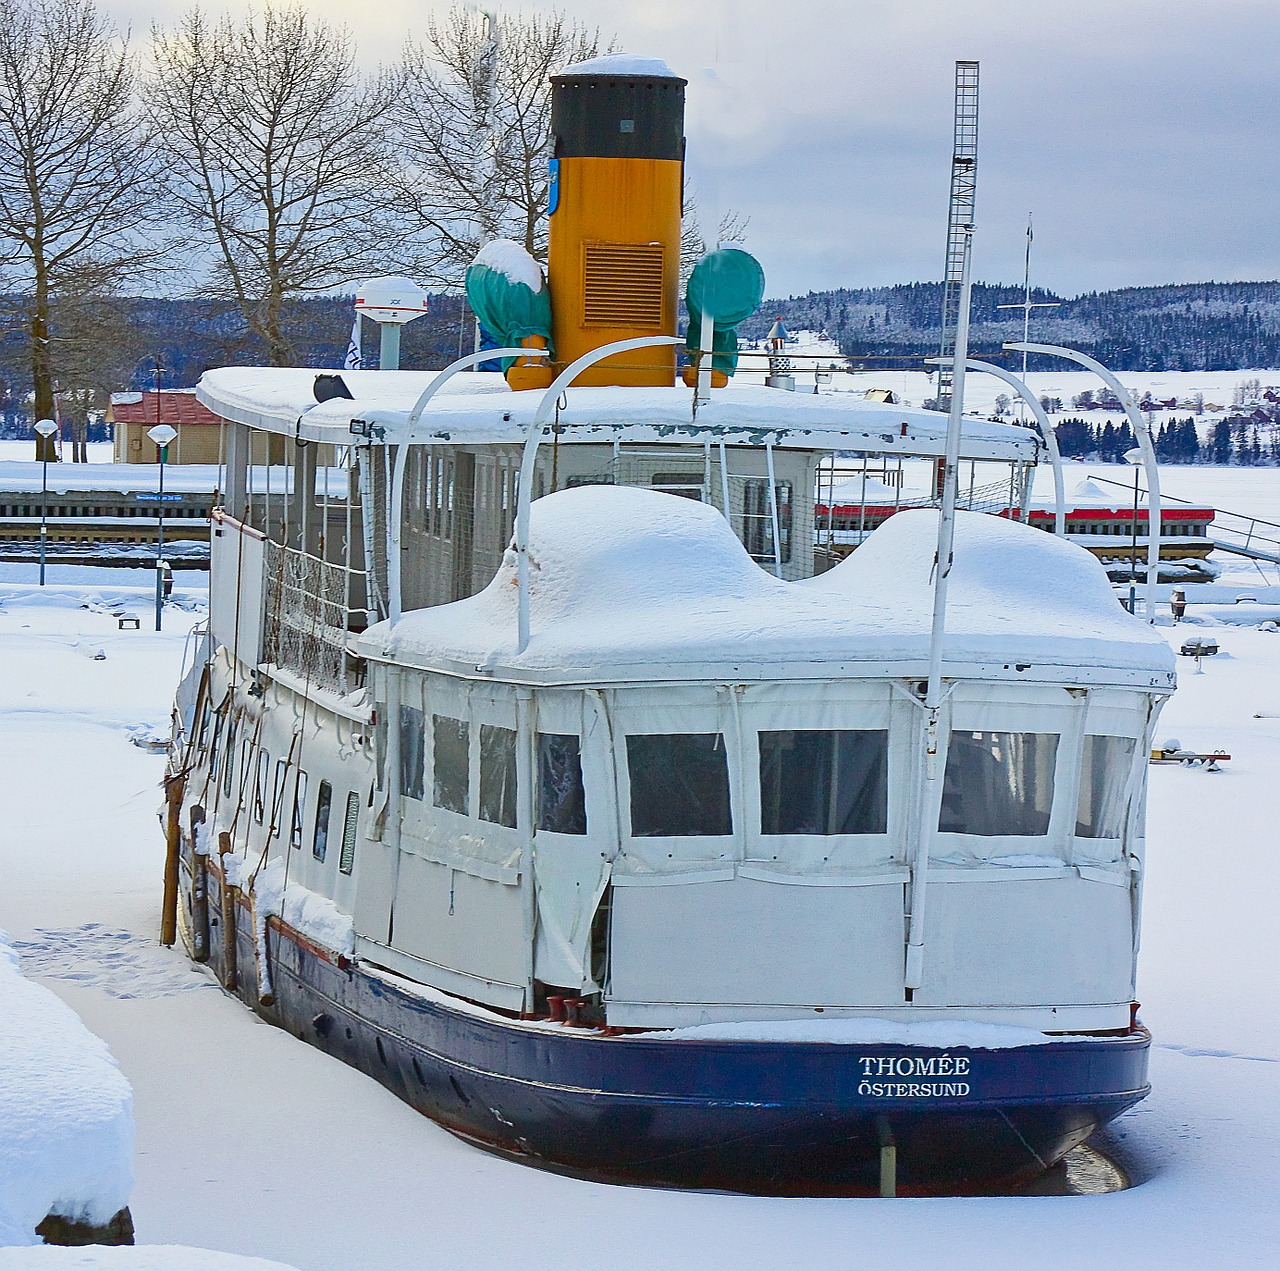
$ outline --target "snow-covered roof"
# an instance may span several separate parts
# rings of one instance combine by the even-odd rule
[[[470,599],[406,614],[394,628],[384,621],[359,639],[362,653],[417,665],[544,682],[783,678],[817,679],[922,674],[928,659],[937,514],[926,510],[902,512],[873,533],[866,544],[833,571],[800,584],[778,580],[753,561],[715,508],[671,495],[628,487],[584,487],[551,494],[531,506],[531,643],[517,655],[516,557],[509,551],[491,585]],[[1098,563],[1086,551],[1034,529],[983,514],[959,513],[944,652],[952,670],[1033,681],[1171,684],[1173,657],[1165,640],[1120,608]]]
[[[612,440],[621,430],[631,442],[717,442],[916,455],[942,454],[948,418],[940,413],[865,401],[847,394],[804,394],[737,382],[717,391],[693,415],[693,392],[684,386],[569,388],[557,417],[563,442]],[[313,387],[317,369],[229,367],[205,372],[196,390],[200,400],[219,416],[254,427],[316,441],[349,442],[353,420],[384,430],[388,440],[400,440],[419,396],[435,375],[425,371],[344,371],[341,376],[354,396],[316,403]],[[427,407],[411,435],[411,440],[480,444],[523,443],[543,397],[542,389],[512,392],[499,374],[463,373],[452,377]],[[1011,425],[965,418],[961,448],[963,458],[1034,461],[1041,443],[1033,432]]]
[[[556,73],[552,78],[557,79],[569,77],[609,76],[664,78],[679,78],[663,60],[624,52],[613,52],[591,58],[571,65]]]
[[[193,388],[183,388],[139,393],[115,393],[110,398],[109,416],[115,423],[138,423],[148,425],[163,423],[180,426],[197,425],[218,425],[219,419],[198,401]]]

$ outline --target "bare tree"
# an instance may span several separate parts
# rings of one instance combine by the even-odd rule
[[[698,262],[709,250],[701,225],[698,197],[690,182],[686,180],[682,202],[682,211],[679,278],[682,292]],[[717,228],[716,242],[744,243],[750,218],[727,209],[723,214]]]
[[[402,207],[418,228],[416,251],[409,263],[423,279],[449,287],[460,286],[465,269],[483,242],[500,235],[522,243],[533,256],[545,261],[549,191],[547,162],[552,150],[550,75],[601,51],[600,36],[557,13],[497,19],[457,5],[441,20],[429,19],[422,44],[408,43],[405,53],[406,88],[394,110],[406,166],[400,190]]]
[[[391,162],[383,131],[400,82],[397,74],[383,71],[364,78],[356,71],[350,35],[306,14],[302,7],[268,8],[236,24],[228,17],[212,25],[198,9],[191,10],[172,33],[153,29],[154,66],[146,96],[160,129],[171,172],[170,193],[179,216],[211,245],[210,289],[234,298],[251,330],[263,341],[271,365],[290,365],[295,356],[286,325],[290,300],[328,290],[384,267],[395,236],[385,195]]]
[[[150,146],[134,110],[134,59],[90,0],[0,0],[0,286],[11,321],[28,340],[35,419],[54,417],[59,378],[73,366],[83,364],[95,344],[94,331],[78,320],[90,309],[101,310],[105,298],[154,268],[163,244],[147,231],[155,210],[155,166]],[[37,458],[57,459],[52,442],[37,441]]]

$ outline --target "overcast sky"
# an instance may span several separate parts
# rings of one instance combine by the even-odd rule
[[[1275,0],[730,0],[562,0],[504,8],[563,9],[630,51],[660,56],[687,79],[687,160],[709,230],[725,208],[751,218],[745,242],[764,264],[771,295],[939,278],[943,267],[955,59],[976,57],[982,63],[974,277],[987,281],[1021,281],[1027,212],[1035,213],[1034,282],[1065,293],[1169,282],[1280,278],[1276,161],[1280,121],[1280,4]],[[354,8],[348,0],[309,0],[310,11],[353,26],[363,61],[393,60],[406,34],[419,34],[426,14],[449,7],[433,0],[384,0]],[[178,0],[99,0],[136,37],[188,7]]]

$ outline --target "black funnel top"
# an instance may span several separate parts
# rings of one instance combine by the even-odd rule
[[[683,121],[685,80],[668,72],[664,74],[643,73],[644,62],[621,55],[605,55],[552,76],[552,124],[556,158],[593,157],[682,160],[684,152]]]

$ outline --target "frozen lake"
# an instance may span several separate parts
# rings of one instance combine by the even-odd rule
[[[772,1199],[631,1189],[577,1182],[493,1158],[456,1140],[371,1081],[255,1018],[176,953],[157,948],[163,839],[156,817],[163,760],[132,743],[163,732],[188,630],[204,600],[195,576],[178,576],[178,596],[191,610],[168,613],[165,633],[120,631],[98,600],[145,612],[152,591],[132,572],[63,571],[40,596],[27,566],[9,566],[0,587],[0,926],[26,945],[27,970],[56,990],[109,1045],[135,1088],[138,1146],[132,1209],[140,1242],[189,1244],[276,1259],[307,1271],[430,1268],[795,1268],[1274,1267],[1279,1233],[1272,1168],[1280,1142],[1280,953],[1274,910],[1280,883],[1275,827],[1280,811],[1280,635],[1244,627],[1210,627],[1224,651],[1196,673],[1188,662],[1158,731],[1193,749],[1221,747],[1233,756],[1220,773],[1177,767],[1152,768],[1145,926],[1139,981],[1143,1018],[1154,1034],[1151,1097],[1117,1123],[1105,1142],[1139,1185],[1108,1197],[876,1201]],[[1280,520],[1280,470],[1167,469],[1168,491]]]

